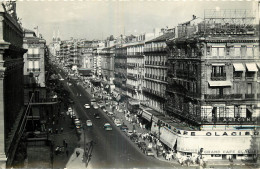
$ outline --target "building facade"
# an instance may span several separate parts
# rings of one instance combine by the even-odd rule
[[[168,59],[166,40],[171,39],[175,36],[174,32],[169,32],[145,43],[144,52],[145,62],[144,67],[145,65],[145,85],[143,86],[144,100],[146,100],[145,105],[152,108],[157,111],[161,113],[164,113],[164,107],[166,99],[165,97],[165,93],[167,82],[167,57]]]
[[[142,41],[127,44],[127,82],[126,80],[127,96],[130,98],[128,104],[129,102],[128,107],[133,113],[135,110],[133,107],[139,106],[141,101],[143,101],[142,85],[143,87],[144,85],[144,56],[143,52],[144,46],[144,40],[140,40]]]
[[[24,76],[25,92],[24,90],[25,97],[24,99],[25,103],[28,103],[30,99],[33,92],[35,93],[34,100],[35,101],[40,102],[40,100],[42,100],[46,98],[45,82],[45,55],[46,41],[43,39],[36,36],[35,32],[27,29],[24,29],[24,31],[23,48],[28,50],[28,52],[24,54]],[[34,88],[31,85],[33,80],[35,81],[36,85]]]
[[[25,124],[24,98],[23,79],[23,54],[27,51],[23,47],[23,31],[19,23],[16,15],[15,2],[5,2],[1,8],[0,17],[1,18],[0,25],[0,31],[1,29],[0,38],[0,76],[0,131],[0,167],[3,168],[10,167],[14,161],[15,157],[18,153],[15,152],[20,148],[21,150],[23,147],[20,142]],[[10,15],[7,8],[14,11]],[[5,3],[9,3],[7,7]]]
[[[121,96],[126,96],[126,90],[127,72],[127,50],[126,46],[117,46],[115,50],[114,68],[114,72],[115,80],[114,78],[115,89],[114,94],[115,92],[115,97],[121,97],[117,95],[121,94]],[[118,98],[119,101],[120,98]]]

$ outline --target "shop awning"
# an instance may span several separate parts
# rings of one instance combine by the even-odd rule
[[[165,144],[170,148],[173,149],[174,145],[175,146],[177,139],[177,135],[176,135],[168,129],[165,127],[161,127],[160,130],[161,135],[160,136],[160,141],[161,141]]]
[[[208,81],[208,82],[210,86],[211,87],[215,87],[228,86],[232,86],[232,85],[231,81]]]
[[[212,66],[225,66],[225,64],[223,63],[212,63]]]
[[[150,122],[151,122],[152,116],[153,115],[145,110],[143,110],[142,117],[149,121]]]
[[[260,63],[257,63],[258,68],[260,69]]]
[[[255,63],[246,63],[247,71],[252,72],[257,72],[258,70],[258,68],[257,68]]]
[[[233,64],[235,71],[245,71],[245,68],[242,63],[233,63]]]

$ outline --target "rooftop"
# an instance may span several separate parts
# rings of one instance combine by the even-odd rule
[[[146,42],[147,43],[156,42],[161,41],[165,41],[169,39],[171,39],[175,37],[175,33],[173,32],[168,32],[156,38]]]

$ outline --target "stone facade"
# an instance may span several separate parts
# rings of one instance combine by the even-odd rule
[[[4,168],[11,165],[14,158],[15,152],[18,145],[21,137],[23,133],[24,121],[24,105],[24,101],[23,94],[24,96],[23,83],[23,54],[27,51],[23,49],[23,32],[21,27],[15,18],[5,12],[0,12],[0,131],[0,166]]]

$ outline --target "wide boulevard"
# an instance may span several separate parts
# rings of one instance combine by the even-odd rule
[[[64,80],[63,82],[66,87],[71,94],[71,96],[75,102],[73,108],[75,110],[77,117],[81,119],[82,123],[85,123],[88,118],[93,122],[93,127],[86,128],[85,133],[85,142],[87,143],[91,141],[94,141],[92,156],[90,161],[88,165],[94,168],[142,168],[160,168],[175,167],[171,164],[158,160],[153,157],[149,157],[142,153],[135,143],[132,142],[119,128],[115,126],[111,119],[103,112],[99,109],[93,109],[93,106],[89,109],[85,109],[84,104],[90,104],[90,94],[86,92],[82,86],[74,84],[70,86],[67,85],[67,78],[62,69],[57,70]],[[112,125],[113,131],[104,131],[103,125],[108,122]],[[84,147],[84,135],[82,132],[81,136],[81,140],[80,140],[82,148]],[[101,118],[96,120],[94,117],[94,113],[99,113]]]

